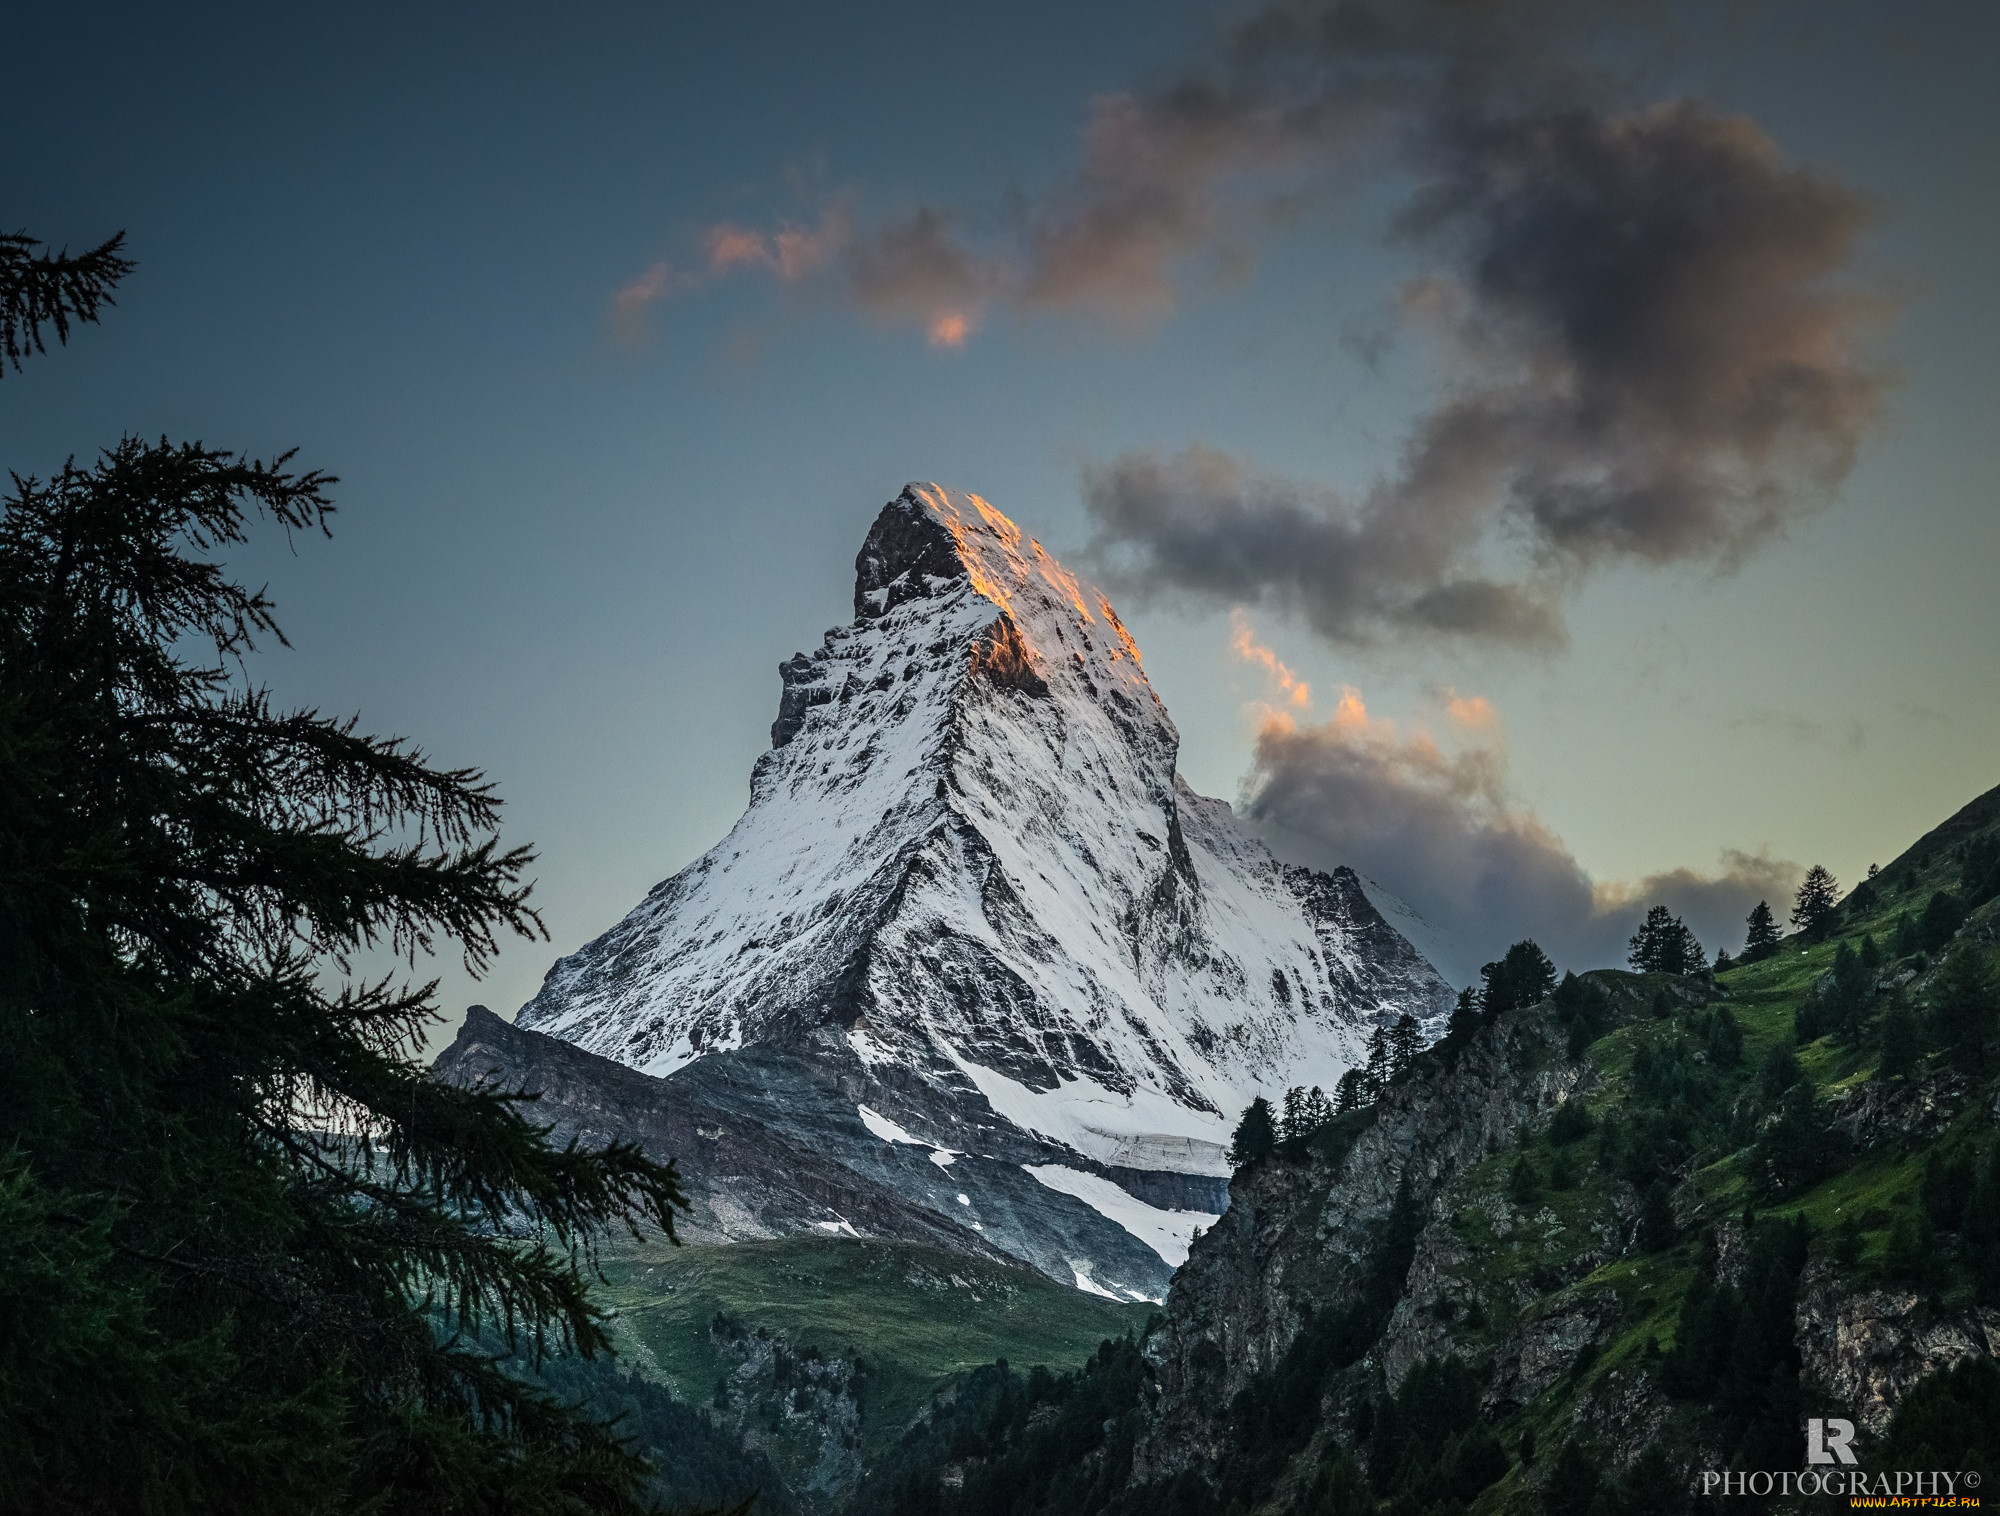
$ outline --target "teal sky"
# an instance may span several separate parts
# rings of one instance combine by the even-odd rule
[[[1212,58],[1222,10],[1110,4],[484,7],[44,7],[10,27],[10,85],[0,102],[0,222],[74,248],[124,228],[139,266],[104,325],[0,384],[0,460],[39,473],[132,431],[298,456],[342,476],[332,542],[263,541],[240,570],[271,585],[295,648],[257,663],[279,694],[420,739],[438,760],[486,767],[509,801],[509,835],[539,847],[538,896],[554,941],[510,946],[484,986],[448,972],[445,999],[513,1010],[548,967],[721,836],[740,811],[778,699],[777,663],[848,615],[853,555],[874,512],[912,478],[979,492],[1072,561],[1093,537],[1084,476],[1124,454],[1204,444],[1270,473],[1355,495],[1395,470],[1413,425],[1460,377],[1398,317],[1397,291],[1439,260],[1389,227],[1409,188],[1394,170],[1360,172],[1194,239],[1173,261],[1170,302],[992,301],[955,348],[828,275],[714,267],[713,230],[884,226],[921,203],[955,208],[967,236],[1001,238],[1072,177],[1093,97],[1155,90]],[[1994,299],[2000,99],[1991,86],[2000,15],[1990,4],[1791,4],[1679,9],[1679,31],[1617,86],[1621,108],[1681,96],[1754,119],[1780,150],[1873,206],[1834,282],[1877,299],[1856,359],[1896,374],[1848,475],[1733,563],[1615,561],[1562,580],[1566,645],[1554,651],[1399,635],[1335,642],[1276,600],[1249,611],[1256,635],[1315,692],[1300,721],[1326,721],[1351,685],[1372,714],[1453,737],[1439,689],[1490,701],[1499,724],[1466,734],[1506,776],[1478,802],[1513,824],[1534,816],[1600,888],[1683,867],[1712,873],[1728,848],[1857,875],[2000,778],[2000,303]],[[1228,605],[1162,581],[1117,596],[1183,738],[1182,767],[1196,788],[1237,799],[1272,684],[1232,651]],[[638,310],[616,302],[662,262],[687,277]]]

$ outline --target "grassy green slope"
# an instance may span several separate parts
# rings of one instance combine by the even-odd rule
[[[770,1241],[678,1249],[659,1241],[616,1250],[603,1261],[608,1284],[599,1297],[617,1313],[622,1353],[694,1403],[707,1400],[728,1365],[709,1326],[719,1313],[749,1331],[766,1330],[798,1349],[861,1362],[865,1381],[864,1443],[869,1449],[895,1439],[942,1383],[967,1369],[1002,1357],[1019,1366],[1074,1367],[1103,1341],[1140,1328],[1153,1307],[1124,1305],[1063,1287],[1028,1269],[977,1262],[907,1243],[841,1238],[796,1237]]]

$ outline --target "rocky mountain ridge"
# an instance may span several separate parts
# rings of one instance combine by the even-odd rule
[[[781,666],[780,708],[743,817],[720,844],[652,892],[622,923],[556,964],[517,1024],[666,1083],[744,1130],[760,1124],[1079,1289],[1152,1300],[1225,1199],[1224,1142],[1244,1104],[1299,1083],[1332,1088],[1376,1026],[1408,1013],[1434,1035],[1452,991],[1372,903],[1351,870],[1320,873],[1279,864],[1221,802],[1195,795],[1174,769],[1179,738],[1111,604],[979,498],[914,484],[880,513],[857,558],[853,620]],[[868,1230],[863,1219],[827,1205],[825,1216],[769,1212],[730,1225]]]

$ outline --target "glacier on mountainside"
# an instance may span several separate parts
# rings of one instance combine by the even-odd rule
[[[1375,1026],[1408,1011],[1434,1036],[1451,1006],[1451,988],[1374,906],[1352,871],[1316,872],[1279,863],[1222,802],[1197,796],[1176,774],[1177,734],[1112,606],[981,498],[914,483],[879,514],[858,557],[853,620],[781,666],[783,689],[771,746],[754,767],[749,807],[723,842],[657,888],[612,930],[556,964],[517,1022],[658,1077],[692,1074],[703,1061],[755,1046],[798,1054],[879,1122],[936,1149],[1125,1176],[1226,1176],[1223,1146],[1244,1103],[1300,1083],[1331,1089]]]

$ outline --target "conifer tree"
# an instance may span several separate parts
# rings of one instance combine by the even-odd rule
[[[1392,1079],[1400,1079],[1409,1071],[1417,1055],[1422,1051],[1423,1045],[1420,1025],[1412,1015],[1403,1013],[1389,1032],[1389,1054]]]
[[[1833,875],[1821,864],[1810,868],[1796,895],[1790,923],[1801,932],[1807,942],[1818,943],[1825,939],[1838,917],[1839,889]]]
[[[1963,923],[1965,912],[1957,897],[1949,891],[1938,891],[1932,895],[1916,925],[1916,938],[1918,950],[1928,953],[1936,952],[1949,944]]]
[[[1227,1157],[1232,1166],[1240,1167],[1253,1162],[1271,1152],[1276,1145],[1277,1134],[1269,1101],[1258,1095],[1246,1108],[1233,1134]]]
[[[1760,900],[1747,919],[1747,930],[1743,961],[1754,962],[1770,955],[1776,948],[1779,941],[1779,934],[1768,902]]]
[[[2000,1009],[1993,986],[1976,948],[1968,944],[1958,948],[1945,959],[1930,990],[1931,1014],[1939,1045],[1959,1066],[1981,1073],[1990,1065],[1989,1051]]]
[[[1705,953],[1692,932],[1662,904],[1650,908],[1641,926],[1629,942],[1628,963],[1636,971],[1682,975],[1700,973],[1706,966]]]
[[[1358,1109],[1367,1103],[1365,1095],[1365,1076],[1361,1070],[1351,1068],[1344,1072],[1337,1083],[1336,1102],[1336,1111],[1343,1114]]]
[[[1882,1018],[1878,1031],[1880,1054],[1876,1077],[1885,1080],[1905,1078],[1914,1070],[1920,1054],[1917,1030],[1909,1012],[1902,1005],[1892,1005]]]
[[[1546,998],[1556,985],[1555,966],[1533,939],[1514,943],[1500,961],[1481,966],[1482,983],[1481,1006],[1484,1017],[1489,1021],[1508,1011],[1535,1004]]]
[[[1678,1237],[1678,1226],[1673,1213],[1670,1193],[1664,1180],[1655,1179],[1644,1192],[1637,1236],[1638,1245],[1645,1253],[1659,1252],[1671,1246]]]
[[[1365,1075],[1365,1088],[1371,1101],[1378,1098],[1391,1082],[1394,1071],[1387,1032],[1378,1025],[1371,1034],[1368,1043],[1368,1056]]]
[[[647,1220],[670,1234],[680,1196],[673,1171],[626,1145],[553,1147],[511,1090],[461,1090],[432,1078],[413,1053],[436,1011],[432,985],[350,981],[349,961],[373,946],[412,956],[451,944],[482,969],[503,933],[540,934],[523,879],[531,854],[497,846],[498,798],[475,770],[434,768],[408,743],[361,734],[353,721],[276,707],[243,669],[259,642],[284,643],[271,604],[212,559],[243,544],[258,514],[293,536],[326,530],[332,478],[203,446],[123,440],[90,465],[15,480],[0,514],[0,1090],[0,1507],[34,1511],[633,1510],[643,1468],[614,1435],[508,1372],[494,1351],[604,1350],[607,1330],[586,1289],[601,1228]],[[96,317],[126,269],[118,238],[73,259],[18,234],[0,240],[0,370]]]

